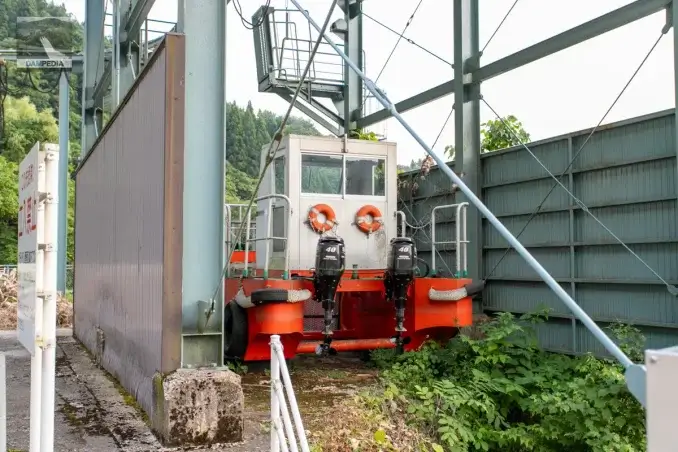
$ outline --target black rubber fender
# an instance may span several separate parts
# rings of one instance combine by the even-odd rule
[[[477,281],[474,281],[464,286],[467,292],[467,295],[471,297],[480,293],[484,290],[485,286],[485,280],[481,280]]]
[[[225,358],[243,358],[247,349],[248,341],[248,319],[246,310],[240,306],[233,300],[224,306],[224,327],[223,342]]]
[[[259,306],[265,304],[287,302],[289,298],[288,294],[288,290],[284,289],[264,288],[262,289],[253,290],[250,295],[252,304]]]

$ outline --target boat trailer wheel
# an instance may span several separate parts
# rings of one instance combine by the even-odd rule
[[[234,300],[225,305],[224,312],[224,324],[223,345],[225,358],[243,358],[247,349],[248,333],[247,314],[244,308],[238,305]]]

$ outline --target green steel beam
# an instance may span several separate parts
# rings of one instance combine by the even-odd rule
[[[673,0],[638,0],[632,3],[573,28],[480,68],[477,74],[478,80],[485,81],[576,45],[666,9]]]
[[[99,109],[103,104],[103,97],[99,100],[94,100],[94,93],[97,82],[101,80],[104,73],[104,47],[103,43],[104,35],[104,0],[86,0],[85,9],[85,25],[84,60],[82,116],[81,144],[83,156],[88,152],[95,141],[102,126],[102,116]]]
[[[134,83],[140,71],[139,60],[139,53],[141,40],[139,39],[141,24],[146,18],[155,0],[120,0],[121,22],[121,29],[119,34],[120,50],[120,69],[119,80],[121,97],[124,97]]]
[[[346,31],[345,50],[347,55],[359,68],[364,69],[363,54],[363,17],[361,13],[362,2],[354,0],[345,0],[342,8],[345,14],[344,19],[347,25]],[[361,78],[344,62],[344,84],[343,119],[344,117],[343,129],[345,133],[356,128],[355,118],[362,116],[363,104],[363,83]]]
[[[474,76],[477,81],[482,82],[523,66],[621,27],[663,10],[670,4],[673,0],[637,0],[632,3],[580,25],[478,69]],[[455,89],[455,81],[451,80],[402,101],[395,105],[398,112],[403,113],[453,93]],[[389,110],[383,109],[357,120],[357,127],[363,128],[387,119],[392,116]]]
[[[120,42],[125,45],[129,44],[131,40],[134,40],[138,34],[142,24],[146,19],[156,0],[122,0],[122,10],[127,12],[122,15],[121,25]]]
[[[294,105],[295,107],[328,130],[335,135],[339,136],[341,132],[339,123],[333,123],[323,117],[312,108],[302,103],[298,98]],[[294,96],[288,92],[276,92],[285,102],[291,103]],[[314,107],[318,108],[315,104]]]
[[[182,359],[182,367],[219,366],[223,364],[223,296],[220,290],[213,305],[212,296],[219,283],[224,263],[224,248],[223,231],[225,152],[226,18],[226,4],[220,1],[184,0],[179,4],[184,10],[181,24],[185,37],[185,130],[183,228]]]

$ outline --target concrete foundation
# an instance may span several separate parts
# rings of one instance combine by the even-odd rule
[[[237,442],[242,441],[244,426],[244,398],[240,376],[229,370],[203,369],[181,369],[164,378],[157,374],[154,380],[154,399],[156,403],[152,423],[158,437],[167,446],[195,446]]]

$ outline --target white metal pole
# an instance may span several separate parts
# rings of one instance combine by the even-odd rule
[[[40,440],[41,414],[42,374],[42,353],[40,348],[36,345],[31,361],[30,398],[30,444],[29,448],[30,452],[40,452]],[[38,316],[36,314],[36,324],[38,320]]]
[[[55,399],[55,366],[56,344],[57,288],[56,280],[58,261],[57,254],[58,244],[58,210],[59,200],[58,196],[59,174],[59,148],[55,145],[46,145],[45,176],[47,197],[45,203],[44,239],[45,247],[44,257],[43,308],[42,392],[41,401],[41,435],[40,448],[41,452],[50,452],[54,450],[54,421]]]
[[[30,452],[40,452],[41,428],[42,384],[42,377],[43,357],[40,344],[36,341],[31,358],[30,403],[30,443],[29,448]],[[42,294],[44,290],[44,248],[38,247],[36,259],[35,290],[37,294]],[[39,202],[37,206],[37,238],[38,244],[43,244],[45,235],[45,202]],[[38,298],[35,305],[36,310],[34,319],[36,336],[42,336],[44,308],[42,300]],[[45,163],[42,159],[41,153],[38,175],[38,191],[47,191],[45,173]]]
[[[0,352],[0,452],[7,452],[7,427],[6,404],[6,360],[4,354]]]
[[[276,426],[276,428],[278,439],[282,452],[289,452],[289,449],[285,438],[284,429],[282,425],[282,423],[280,419],[278,419]]]
[[[270,339],[271,340],[270,347],[271,355],[270,368],[271,392],[270,396],[271,400],[271,431],[270,446],[271,452],[280,452],[280,437],[281,433],[280,410],[280,404],[275,389],[275,382],[280,380],[280,364],[277,358],[277,354],[275,350],[276,345],[280,342],[280,335],[272,335]]]
[[[291,380],[286,365],[281,365],[281,376],[287,393],[287,397],[297,430],[302,451],[303,452],[309,452],[309,446],[307,440],[306,433],[303,425]],[[278,359],[284,363],[284,356],[282,344],[275,347],[278,355]],[[284,408],[286,411],[286,406]]]
[[[283,390],[280,381],[273,382],[277,397],[279,400],[283,423],[289,446],[291,452],[298,452],[297,442],[296,441],[292,422],[285,399]]]

